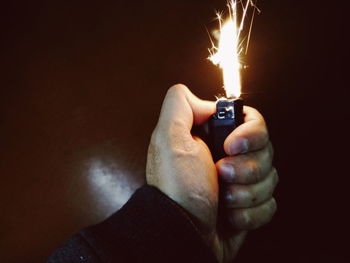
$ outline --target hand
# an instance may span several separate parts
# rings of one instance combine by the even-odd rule
[[[245,122],[229,135],[224,144],[225,151],[229,156],[214,164],[208,147],[200,138],[192,136],[191,131],[193,125],[202,125],[215,111],[215,103],[201,100],[196,97],[183,85],[177,85],[169,89],[164,101],[158,123],[152,135],[148,153],[146,177],[148,184],[155,186],[189,212],[195,219],[200,231],[220,262],[226,262],[233,259],[244,240],[246,230],[259,227],[270,220],[276,209],[276,205],[272,196],[277,180],[277,174],[271,165],[272,155],[272,149],[264,121],[261,115],[254,109],[245,106]],[[227,197],[220,201],[220,207],[224,207],[226,218],[230,226],[234,231],[223,230],[218,223],[219,189],[219,177],[222,182],[220,192],[224,191]]]
[[[272,167],[273,149],[272,145],[269,139],[265,121],[258,111],[250,107],[245,106],[244,109],[245,116],[244,123],[235,129],[226,139],[224,145],[224,150],[228,156],[218,161],[216,165],[219,176],[220,186],[220,206],[223,211],[225,226],[234,230],[234,234],[222,236],[224,245],[227,242],[234,245],[232,247],[223,245],[224,249],[223,253],[225,258],[235,256],[244,240],[247,230],[255,229],[267,223],[271,220],[277,209],[276,202],[272,195],[278,182],[278,175],[276,169]]]

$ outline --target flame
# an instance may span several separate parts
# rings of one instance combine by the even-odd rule
[[[219,36],[219,43],[217,48],[213,43],[213,47],[209,51],[211,55],[209,58],[215,65],[219,65],[223,72],[223,76],[224,88],[226,93],[226,97],[230,98],[233,97],[239,97],[241,94],[241,81],[240,70],[242,67],[241,60],[242,62],[242,55],[244,50],[243,45],[246,42],[245,54],[247,52],[249,43],[252,23],[254,18],[255,10],[259,11],[254,3],[250,0],[246,0],[245,4],[243,0],[239,1],[242,8],[241,20],[238,24],[237,9],[238,0],[230,0],[227,5],[229,12],[229,16],[224,23],[221,14],[216,14],[220,25]],[[241,33],[244,27],[244,24],[249,6],[253,7],[252,21],[251,22],[248,37],[241,39]]]

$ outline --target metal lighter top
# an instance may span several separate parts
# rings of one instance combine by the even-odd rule
[[[215,162],[226,156],[223,146],[225,140],[230,133],[237,127],[243,123],[244,116],[243,111],[243,101],[240,97],[236,99],[219,99],[216,104],[216,113],[211,116],[208,123],[209,133],[208,139],[209,141],[209,147],[211,151],[213,158],[214,162]]]

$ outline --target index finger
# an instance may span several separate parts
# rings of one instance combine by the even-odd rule
[[[226,139],[224,143],[224,149],[227,155],[236,155],[247,152],[259,150],[263,148],[267,145],[269,141],[269,137],[268,132],[265,121],[262,115],[255,109],[251,107],[244,106],[244,112],[245,114],[244,123],[236,128]]]

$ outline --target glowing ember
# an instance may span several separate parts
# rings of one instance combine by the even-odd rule
[[[240,76],[241,62],[241,57],[244,50],[242,47],[244,43],[246,44],[245,53],[247,52],[252,24],[254,17],[256,7],[252,0],[248,0],[243,4],[243,0],[238,2],[236,0],[231,0],[228,3],[229,15],[228,19],[223,23],[223,21],[220,14],[216,14],[220,24],[220,30],[219,43],[218,47],[213,46],[211,50],[209,50],[211,55],[209,58],[215,65],[219,65],[223,71],[223,76],[224,88],[226,92],[226,96],[230,98],[233,97],[239,97],[241,93],[241,80]],[[249,5],[253,7],[252,21],[250,25],[249,34],[245,39],[241,39],[240,35],[243,29]],[[242,8],[241,20],[238,25],[237,8],[238,3]]]

